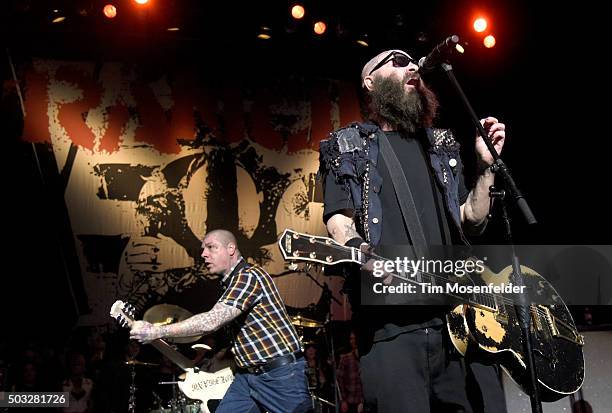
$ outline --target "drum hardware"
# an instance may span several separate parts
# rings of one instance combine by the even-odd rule
[[[323,327],[323,323],[320,322],[316,320],[304,317],[300,314],[291,317],[291,323],[297,327],[319,328]]]
[[[143,362],[136,360],[129,360],[124,363],[124,364],[132,366],[137,366],[150,367],[159,366],[159,364],[155,363]]]
[[[169,402],[163,407],[160,398],[158,401],[160,408],[152,411],[150,413],[201,413],[200,404],[196,401],[190,400],[181,392],[177,391],[179,381],[176,381],[176,375],[175,373],[172,381],[162,381],[157,383],[160,385],[172,385],[172,396]]]
[[[136,390],[135,377],[136,373],[135,368],[135,364],[129,364],[130,373],[131,379],[131,383],[129,389],[128,410],[130,413],[134,413],[135,411],[136,395]]]

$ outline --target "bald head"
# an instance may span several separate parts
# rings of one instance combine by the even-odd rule
[[[216,229],[218,230],[213,230],[207,233],[204,239],[211,237],[215,237],[219,242],[226,246],[231,243],[237,246],[237,241],[233,233],[227,230],[221,229]]]
[[[399,54],[403,54],[410,58],[410,56],[408,53],[402,50],[396,49],[389,49],[391,50],[386,50],[378,54],[372,58],[366,63],[362,69],[361,76],[362,87],[366,87],[366,77],[372,76],[372,70],[380,63],[386,58],[389,58],[394,52]]]
[[[225,275],[232,268],[233,268],[240,258],[241,254],[237,246],[237,242],[235,236],[229,231],[221,229],[208,232],[204,238],[202,245],[203,251],[202,256],[210,273],[214,274]]]

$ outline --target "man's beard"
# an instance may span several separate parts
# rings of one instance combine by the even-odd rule
[[[438,101],[434,93],[419,80],[413,91],[407,91],[404,86],[412,76],[408,74],[401,80],[394,77],[375,76],[373,80],[373,88],[370,92],[370,108],[374,114],[393,127],[397,127],[401,131],[412,133],[421,127],[431,127],[439,106]]]

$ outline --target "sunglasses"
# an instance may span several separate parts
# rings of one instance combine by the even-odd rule
[[[368,77],[375,71],[390,61],[394,62],[393,63],[393,67],[405,67],[412,63],[416,65],[419,63],[416,60],[409,56],[405,54],[398,52],[392,52],[383,59],[369,72]]]

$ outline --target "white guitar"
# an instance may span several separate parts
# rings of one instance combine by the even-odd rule
[[[155,348],[167,357],[183,370],[185,371],[185,379],[178,382],[179,389],[189,398],[200,401],[202,413],[210,413],[207,405],[209,400],[222,399],[227,391],[234,378],[233,374],[230,368],[225,368],[214,373],[210,373],[199,371],[192,361],[176,350],[165,341],[159,338],[151,343]],[[123,327],[130,328],[134,322],[134,307],[118,299],[112,306],[110,312],[110,316],[118,321]]]

